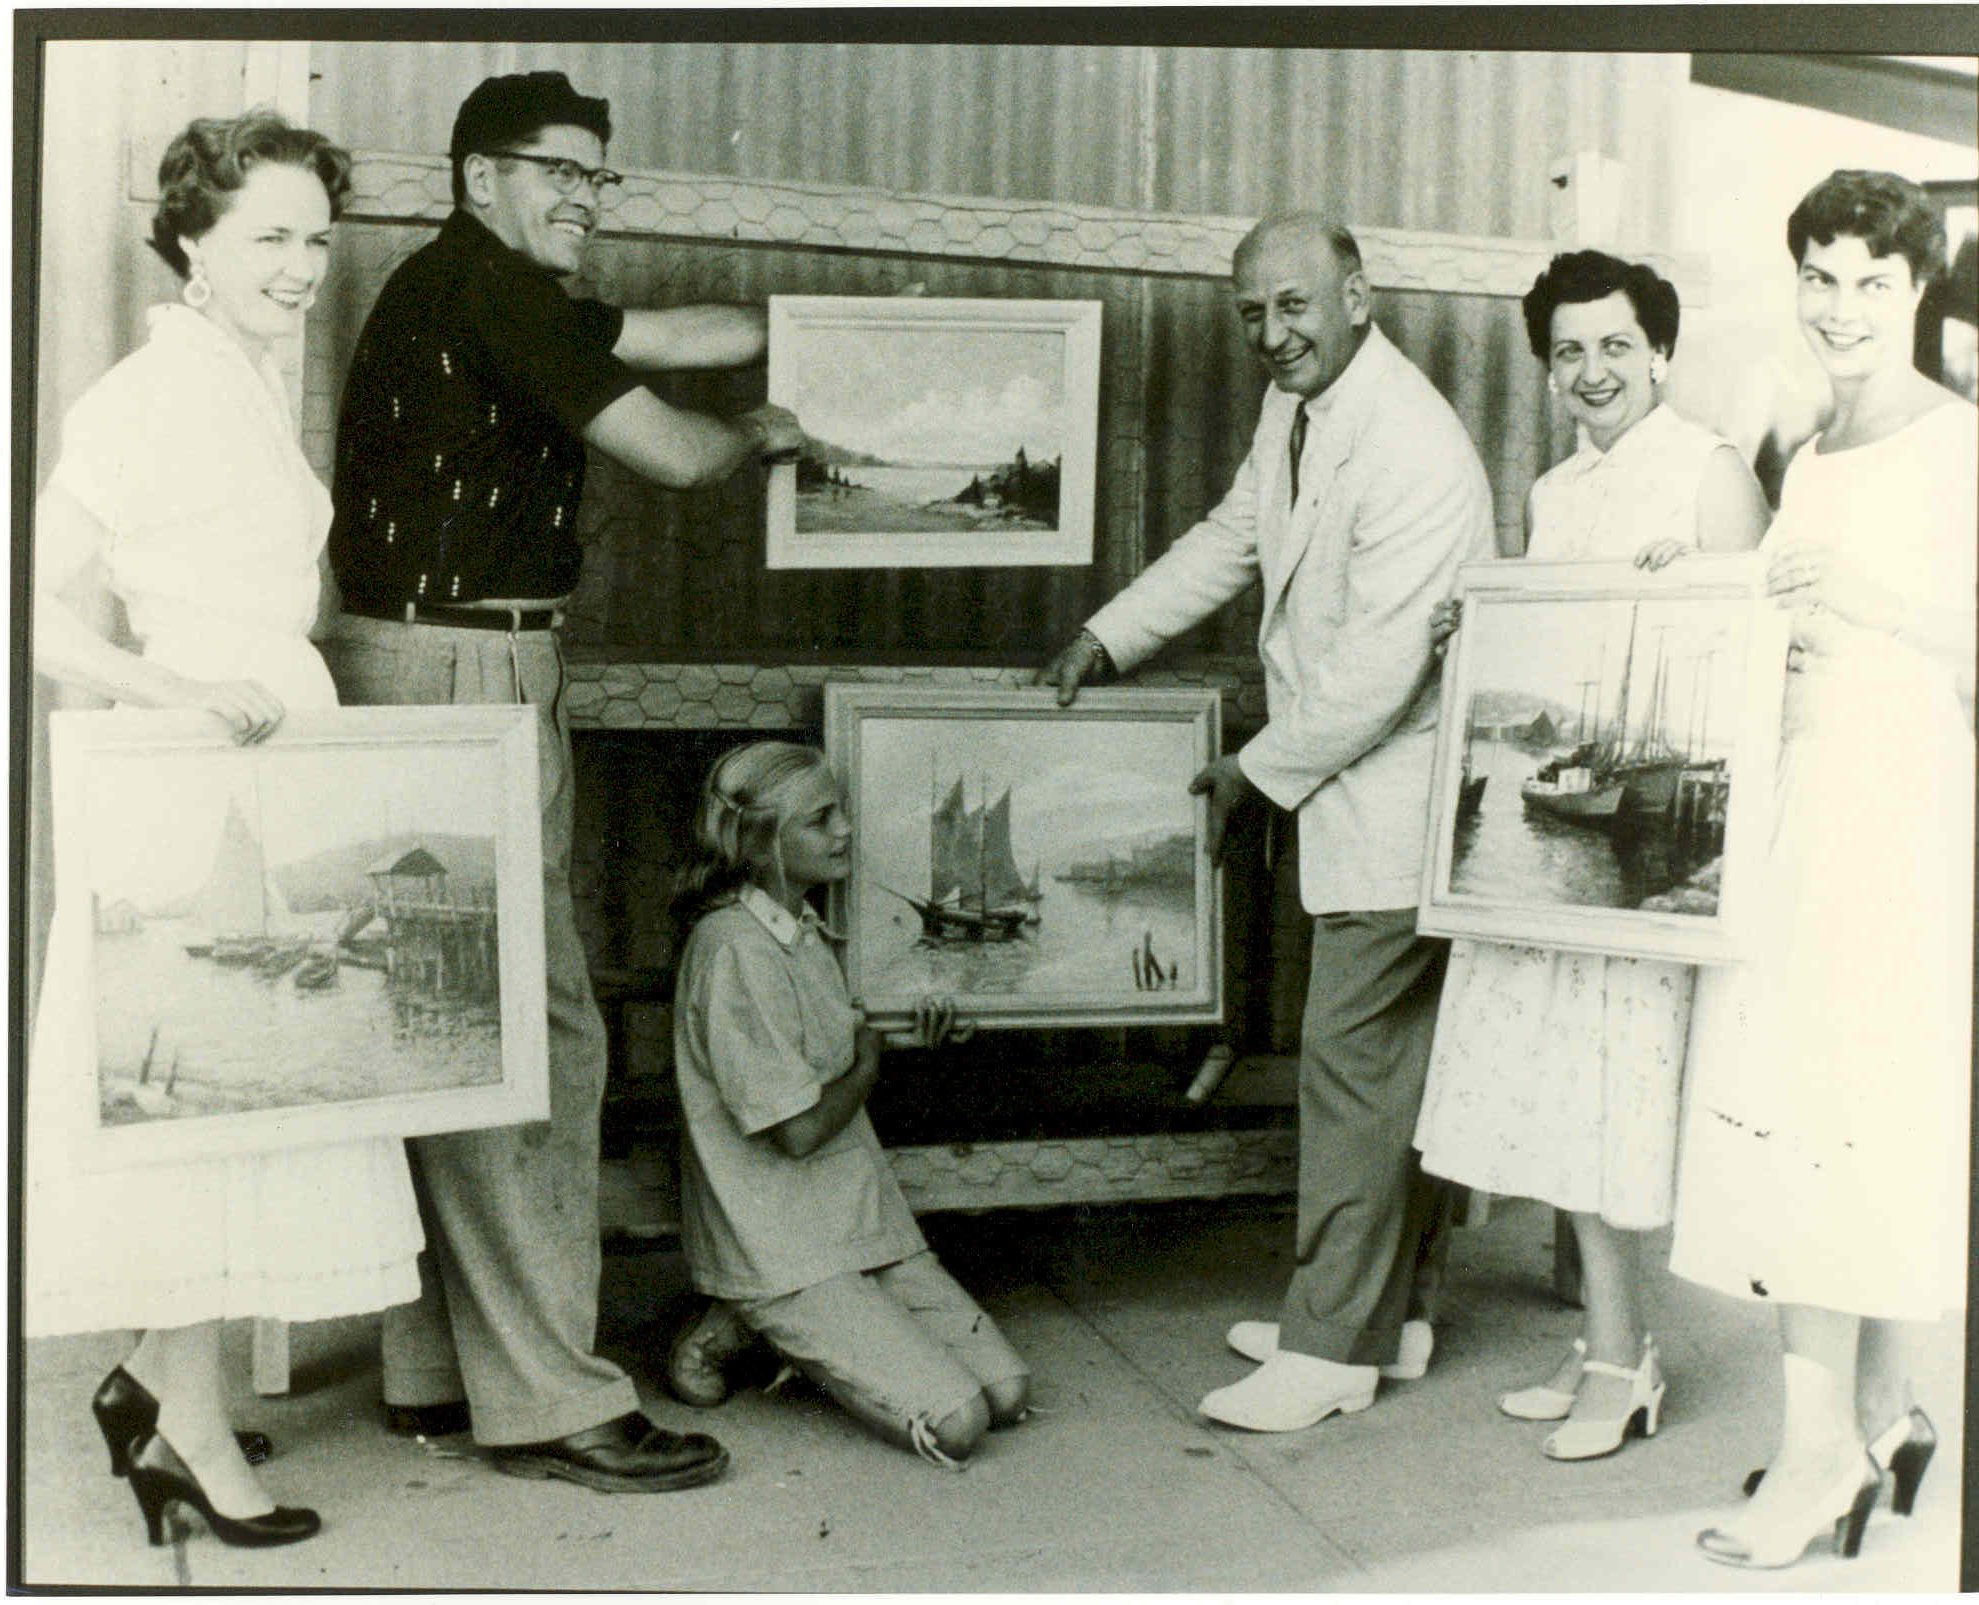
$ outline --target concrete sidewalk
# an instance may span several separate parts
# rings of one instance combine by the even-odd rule
[[[715,1429],[734,1454],[730,1476],[708,1489],[655,1497],[608,1496],[497,1475],[460,1438],[424,1444],[389,1438],[378,1427],[375,1318],[294,1329],[294,1392],[276,1401],[246,1395],[246,1328],[229,1332],[242,1395],[235,1417],[276,1437],[265,1479],[277,1498],[318,1507],[326,1530],[310,1543],[271,1552],[226,1549],[193,1517],[190,1537],[153,1551],[126,1487],[110,1478],[86,1401],[126,1345],[120,1336],[31,1343],[25,1362],[24,1578],[31,1585],[762,1591],[1946,1591],[1957,1587],[1963,1326],[1955,1319],[1917,1334],[1918,1387],[1943,1439],[1912,1520],[1878,1510],[1858,1561],[1842,1562],[1823,1538],[1797,1568],[1750,1574],[1706,1562],[1691,1539],[1772,1448],[1779,1400],[1770,1314],[1660,1277],[1651,1302],[1671,1384],[1659,1437],[1601,1461],[1559,1466],[1538,1452],[1545,1430],[1497,1414],[1495,1394],[1546,1371],[1577,1329],[1577,1314],[1550,1294],[1550,1212],[1500,1200],[1488,1225],[1459,1233],[1431,1372],[1419,1383],[1386,1384],[1374,1410],[1283,1437],[1240,1434],[1200,1420],[1195,1401],[1246,1368],[1220,1341],[1230,1320],[1270,1314],[1287,1274],[1291,1220],[1281,1204],[1166,1205],[930,1219],[930,1238],[1034,1364],[1037,1412],[955,1476],[871,1440],[817,1394],[744,1392],[717,1412],[695,1413],[668,1401],[656,1383],[661,1318],[685,1282],[673,1251],[614,1252],[606,1261],[602,1347],[631,1369],[663,1424]]]

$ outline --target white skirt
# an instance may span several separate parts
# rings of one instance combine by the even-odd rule
[[[265,1317],[304,1321],[377,1310],[418,1297],[416,1258],[424,1240],[402,1140],[370,1139],[201,1161],[86,1173],[73,1163],[65,1119],[79,1077],[95,1083],[88,1028],[90,931],[87,898],[64,903],[60,887],[29,1055],[23,1236],[24,1328],[29,1337],[118,1329],[172,1328],[214,1319]],[[302,637],[190,632],[174,651],[148,653],[202,677],[256,676],[294,709],[335,704],[334,688],[315,650]]]
[[[1935,1320],[1964,1302],[1970,1083],[1972,742],[1956,712],[1934,721],[1915,698],[1885,719],[1881,736],[1867,719],[1853,723],[1846,739],[1807,735],[1783,746],[1759,951],[1752,964],[1708,972],[1698,987],[1671,1269],[1685,1278],[1737,1296],[1812,1305],[1873,1318]]]

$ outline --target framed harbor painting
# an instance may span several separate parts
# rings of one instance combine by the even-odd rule
[[[1741,556],[1688,556],[1653,574],[1626,563],[1477,562],[1461,569],[1462,623],[1447,652],[1418,928],[1428,933],[1703,963],[1733,962],[1742,955],[1766,844],[1788,640],[1787,616],[1764,597],[1760,559]]]
[[[1059,708],[1052,689],[949,689],[836,683],[825,688],[825,743],[850,800],[854,832],[852,873],[833,904],[846,944],[848,986],[878,1024],[905,1024],[923,994],[952,995],[961,1013],[987,1027],[1213,1022],[1223,1018],[1221,881],[1206,852],[1207,799],[1188,794],[1189,780],[1219,751],[1221,707],[1215,691],[1087,690],[1071,708]]]
[[[52,1078],[83,1168],[118,1168],[370,1136],[404,1136],[547,1119],[546,1023],[536,711],[514,707],[400,707],[292,714],[264,744],[236,746],[204,712],[58,712],[49,722],[58,903],[32,1073]]]
[[[766,560],[770,568],[1062,565],[1092,561],[1101,302],[896,297],[771,296],[769,306],[769,399],[796,412],[808,435],[797,461],[771,469]]]

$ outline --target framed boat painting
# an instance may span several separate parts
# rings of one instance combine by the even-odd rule
[[[1736,962],[1750,926],[1767,836],[1788,641],[1787,616],[1765,598],[1759,558],[1688,556],[1653,574],[1626,563],[1476,562],[1459,571],[1462,622],[1447,650],[1418,926],[1426,933],[1702,963]]]
[[[58,712],[49,721],[58,903],[31,1070],[73,1139],[80,1168],[110,1169],[362,1137],[414,1135],[547,1119],[545,991],[536,711],[514,707],[403,707],[292,714],[265,743],[239,747],[203,712]]]
[[[1088,564],[1092,561],[1101,302],[892,297],[771,296],[769,306],[769,400],[794,410],[808,434],[798,459],[770,471],[766,563],[770,569]]]
[[[1071,708],[1058,708],[1053,690],[953,689],[833,683],[825,688],[825,742],[850,801],[855,833],[851,876],[834,901],[834,918],[846,934],[847,983],[877,1024],[906,1024],[917,999],[928,994],[953,996],[962,1015],[988,1027],[1210,1023],[1222,1019],[1221,881],[1206,853],[1207,800],[1188,794],[1188,782],[1218,751],[1221,707],[1215,691],[1087,690]]]

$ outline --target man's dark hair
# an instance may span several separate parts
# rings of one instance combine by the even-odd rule
[[[531,141],[551,126],[574,126],[594,133],[602,144],[609,144],[611,130],[609,103],[605,98],[582,95],[573,87],[564,72],[547,70],[487,78],[468,95],[457,112],[450,141],[453,198],[456,207],[465,203],[464,160],[470,154],[488,154]]]

